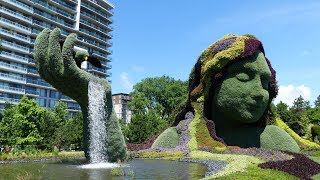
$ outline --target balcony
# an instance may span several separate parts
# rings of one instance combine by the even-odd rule
[[[0,91],[2,92],[16,94],[24,95],[25,94],[25,90],[24,89],[11,87],[10,86],[0,85]]]
[[[53,88],[50,84],[42,80],[35,80],[27,78],[26,81],[27,84],[31,86],[32,85],[37,87],[46,88]]]
[[[2,42],[2,46],[6,48],[7,49],[14,50],[12,51],[17,51],[21,53],[29,54],[30,53],[30,49],[24,46],[20,45],[18,45],[18,44],[3,40]]]
[[[31,38],[27,37],[17,34],[12,31],[9,31],[5,29],[1,28],[0,29],[0,34],[5,35],[18,40],[26,43],[32,44]]]
[[[6,14],[7,14],[11,16],[16,17],[16,18],[24,21],[28,23],[32,23],[32,19],[23,15],[23,14],[16,12],[13,11],[2,6],[1,8],[0,6],[0,12]]]
[[[88,66],[91,67],[87,70],[90,72],[94,72],[98,74],[105,75],[103,76],[108,76],[110,75],[106,72],[108,71],[103,68],[98,68],[91,66],[92,67]]]
[[[36,9],[34,10],[35,16],[36,14],[39,19],[44,19],[48,20],[53,24],[58,25],[62,26],[61,25],[70,29],[73,30],[74,26],[73,24],[67,22],[62,19],[57,17]]]
[[[31,34],[31,28],[30,28],[26,26],[24,26],[16,22],[6,19],[2,17],[0,19],[0,24],[1,24],[5,27],[10,28],[8,29],[13,29],[19,32],[26,34]]]
[[[56,15],[57,13],[62,16],[69,19],[70,20],[71,20],[75,21],[74,17],[75,16],[71,14],[54,6],[51,5],[47,2],[42,1],[38,0],[33,0],[33,2],[39,7],[37,8],[41,8],[42,10],[50,12],[52,14]],[[37,11],[36,9],[35,11]]]
[[[60,99],[64,101],[75,102],[76,102],[76,101],[69,97],[64,95],[63,96],[62,94]]]
[[[25,78],[18,76],[9,74],[1,73],[0,74],[0,79],[6,81],[10,82],[14,82],[22,84],[26,84],[26,78]]]
[[[84,11],[80,13],[82,14],[80,15],[81,17],[80,19],[84,19],[82,17],[83,17],[89,20],[93,23],[99,24],[97,25],[99,26],[97,26],[99,30],[103,33],[108,34],[104,32],[105,30],[100,27],[102,23],[101,23],[102,21],[98,18]],[[104,26],[107,30],[107,32],[112,31],[112,28],[107,25],[104,24]]]
[[[92,5],[90,6],[95,6],[97,8],[101,9],[101,11],[103,11],[105,13],[109,14],[109,16],[112,16],[113,14],[112,9],[114,8],[113,5],[111,5],[108,1],[104,1],[107,5],[106,7],[104,3],[103,5],[101,2],[94,0],[89,0],[89,2],[94,2],[90,4]]]
[[[108,55],[105,55],[101,53],[100,54],[97,50],[96,52],[94,52],[91,54],[99,59],[102,59],[107,61],[110,62],[111,60],[111,58],[109,57],[106,56]]]
[[[9,64],[4,62],[0,62],[0,69],[2,70],[6,70],[6,71],[18,73],[25,74],[27,73],[27,69],[19,66]]]
[[[99,34],[94,32],[95,31],[90,31],[81,27],[79,29],[80,33],[86,35],[84,36],[89,36],[90,38],[94,38],[95,40],[100,42],[101,43],[108,44],[106,45],[111,46],[111,44],[106,37],[104,37]],[[81,23],[83,23],[82,21]]]
[[[3,1],[8,3],[12,5],[13,7],[17,8],[17,7],[24,10],[24,11],[32,14],[33,12],[33,8],[30,6],[26,4],[20,2],[16,0],[3,0]]]
[[[81,38],[82,37],[78,37],[77,45],[79,43],[83,44],[87,47],[96,48],[97,50],[97,48],[101,51],[108,53],[109,53],[107,47],[105,46],[103,46],[96,42],[94,42],[90,40]],[[85,49],[87,49],[86,47]]]
[[[83,2],[81,2],[81,6],[84,7],[92,12],[93,12],[93,14],[99,15],[101,17],[105,19],[111,23],[113,22],[108,15],[104,14],[104,13],[97,9],[96,9],[88,4]]]
[[[36,75],[36,76],[40,76],[37,70],[29,68],[27,70],[28,75],[29,74]]]
[[[39,93],[37,91],[31,90],[25,90],[25,93],[26,95],[35,97],[39,96]]]
[[[70,12],[71,13],[75,13],[76,11],[76,7],[74,6],[72,6],[63,1],[59,0],[54,0],[50,1],[52,2],[56,5],[62,9],[63,9]]]
[[[66,108],[68,109],[66,110],[71,111],[75,111],[76,112],[81,110],[81,108],[77,106],[70,106]]]
[[[20,99],[9,98],[5,97],[0,97],[0,103],[3,103],[1,104],[8,102],[14,104],[16,104],[20,102]]]
[[[7,53],[9,52],[2,51],[0,54],[0,58],[1,57],[8,60],[20,63],[23,63],[28,64],[28,62],[29,58],[28,58],[11,53]]]

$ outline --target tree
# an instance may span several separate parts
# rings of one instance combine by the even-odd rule
[[[156,112],[155,110],[151,110],[144,114],[133,114],[131,121],[128,125],[128,129],[129,129],[127,138],[130,143],[141,143],[147,140],[153,136],[155,134],[163,130],[167,127],[167,122],[160,117]]]
[[[290,118],[289,106],[285,103],[281,101],[276,105],[276,111],[277,113],[284,122],[286,122],[290,121],[291,116]]]
[[[55,104],[54,110],[53,110],[58,119],[58,124],[60,125],[64,125],[68,118],[67,104],[63,102],[60,99],[56,105]]]
[[[46,149],[51,150],[55,144],[56,134],[57,130],[59,127],[59,120],[54,112],[51,111],[44,108],[44,109],[40,115],[39,116],[39,127],[38,125],[39,132],[42,138],[43,138],[41,142],[38,143],[38,147],[42,149]]]
[[[138,83],[134,85],[133,92],[129,94],[132,98],[132,101],[128,104],[130,109],[134,114],[131,119],[131,123],[129,123],[127,128],[124,128],[129,142],[134,143],[141,143],[163,130],[174,121],[174,119],[177,113],[175,111],[180,104],[187,99],[187,91],[188,85],[186,81],[176,80],[170,77],[166,76],[151,78],[147,78]]]
[[[56,140],[55,141],[55,145],[56,145],[60,148],[69,148],[72,144],[76,146],[74,147],[77,149],[82,149],[83,147],[83,122],[82,113],[80,112],[73,117],[69,119],[62,125],[58,128],[55,136]]]
[[[24,95],[20,102],[16,105],[6,108],[3,113],[3,117],[0,123],[0,144],[15,145],[20,145],[24,148],[24,145],[33,145],[41,141],[43,139],[40,135],[37,127],[39,124],[37,116],[41,113],[42,109],[34,100],[30,100]]]
[[[138,83],[133,87],[133,92],[129,94],[133,98],[129,105],[130,109],[136,114],[146,114],[150,110],[155,110],[156,114],[160,116],[163,119],[168,119],[177,106],[183,101],[187,98],[187,91],[188,85],[186,81],[176,80],[170,77],[166,76],[151,78],[147,78]],[[169,119],[169,124],[174,119]]]
[[[290,119],[287,123],[291,129],[301,136],[302,135],[305,128],[304,125],[304,123],[302,123],[302,119],[305,112],[310,109],[310,105],[309,101],[305,101],[303,97],[300,95],[299,97],[294,100],[293,105],[290,109],[291,118]],[[304,121],[306,121],[305,119]]]
[[[316,107],[320,106],[320,95],[319,95],[314,103],[314,104]]]

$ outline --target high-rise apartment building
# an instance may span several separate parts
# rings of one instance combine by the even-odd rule
[[[129,94],[121,93],[117,93],[119,94],[113,94],[112,96],[112,100],[115,113],[118,119],[119,119],[123,120],[126,124],[129,123],[130,123],[131,119],[132,112],[130,111],[128,106],[128,102],[132,100],[132,97],[129,96]]]
[[[43,107],[52,108],[59,99],[67,103],[69,111],[78,111],[80,108],[77,102],[62,94],[41,78],[35,68],[33,57],[33,45],[37,34],[45,28],[53,29],[59,27],[64,38],[71,33],[77,33],[78,37],[76,44],[77,47],[85,49],[91,54],[99,59],[102,64],[102,68],[97,68],[89,65],[87,71],[102,78],[108,79],[112,73],[108,73],[111,68],[110,48],[112,44],[110,41],[113,36],[109,33],[113,30],[111,26],[112,22],[111,18],[113,14],[113,5],[105,0],[0,0],[0,38],[2,41],[2,50],[0,54],[0,111],[4,108],[5,102],[9,102],[14,104],[19,102],[23,95],[36,99],[39,105]]]

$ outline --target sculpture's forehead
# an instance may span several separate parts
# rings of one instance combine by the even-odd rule
[[[228,72],[230,73],[234,73],[243,70],[250,71],[248,72],[263,74],[271,76],[271,72],[264,55],[262,52],[257,52],[256,55],[246,60],[242,60],[238,62],[233,64],[228,68]]]

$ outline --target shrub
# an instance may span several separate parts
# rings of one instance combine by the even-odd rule
[[[313,142],[311,142],[307,140],[302,138],[291,129],[290,129],[288,125],[284,123],[281,119],[277,118],[276,121],[276,125],[285,130],[297,143],[300,147],[302,149],[320,149],[320,145],[317,144]]]
[[[264,179],[268,180],[269,179],[293,179],[291,180],[298,179],[298,178],[287,173],[283,172],[277,170],[265,169],[260,168],[255,165],[251,165],[243,172],[237,172],[224,176],[216,178],[218,180],[233,180],[237,179],[241,180],[245,179],[250,180],[256,179],[257,180]]]
[[[111,169],[111,175],[114,176],[124,176],[125,172],[124,171],[121,167],[118,167]]]
[[[271,161],[263,163],[258,165],[259,167],[264,168],[274,169],[289,173],[302,179],[309,179],[313,176],[319,173],[320,173],[320,164],[317,163],[305,156],[301,154],[286,152],[294,156],[294,158],[290,160],[280,161]]]
[[[175,152],[167,151],[158,152],[154,151],[147,151],[143,152],[140,156],[142,158],[163,158],[172,159],[176,159],[180,158],[185,157],[183,152],[181,151],[173,151]]]
[[[167,129],[162,133],[160,135],[154,142],[151,147],[151,148],[155,149],[156,148],[162,148],[160,147],[167,148],[173,148],[179,145],[179,135],[176,128],[175,127],[171,127]]]
[[[265,162],[256,157],[244,155],[226,154],[215,154],[207,152],[201,151],[192,151],[189,156],[193,159],[199,159],[214,160],[218,160],[227,161],[228,163],[225,167],[223,171],[220,171],[213,175],[207,178],[214,178],[218,177],[223,176],[237,172],[244,172],[246,168],[250,165],[256,165]]]
[[[284,130],[274,125],[268,125],[263,132],[260,137],[261,141],[261,147],[268,149],[283,150],[287,150],[293,152],[299,152],[300,150],[299,146],[298,145],[292,137]]]

